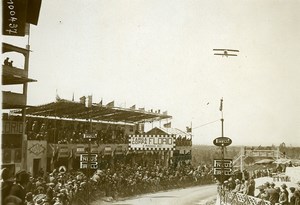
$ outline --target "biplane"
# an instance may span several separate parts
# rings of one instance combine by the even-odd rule
[[[239,50],[229,49],[213,49],[213,51],[221,52],[220,51],[223,53],[214,53],[214,55],[220,55],[228,57],[229,56],[237,56],[237,54],[231,53],[228,52],[239,52]]]

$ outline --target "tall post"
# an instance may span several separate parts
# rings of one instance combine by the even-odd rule
[[[222,144],[221,149],[221,197],[220,204],[222,204],[222,199],[225,203],[225,199],[224,184],[224,144]],[[223,109],[223,97],[220,102],[221,119],[221,136],[223,139],[224,135],[224,126]]]

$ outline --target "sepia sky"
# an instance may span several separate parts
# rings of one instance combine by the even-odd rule
[[[104,105],[115,99],[115,106],[129,107],[135,104],[138,108],[167,110],[172,117],[172,126],[183,130],[193,122],[193,144],[211,144],[214,138],[221,136],[221,121],[216,121],[222,117],[219,110],[220,98],[224,98],[224,134],[232,139],[234,145],[278,145],[283,142],[288,146],[300,146],[300,12],[300,1],[268,0],[255,0],[251,1],[227,0],[101,0],[43,0],[38,26],[31,26],[30,44],[32,52],[30,56],[30,77],[39,81],[29,85],[28,104],[39,105],[55,101],[56,91],[61,98],[71,100],[74,92],[75,100],[84,95],[93,95],[93,102],[97,103],[103,99]],[[237,57],[214,56],[213,48],[228,48],[240,50]],[[4,41],[24,47],[28,41],[27,37],[4,37]],[[20,62],[14,60],[14,66],[22,66]]]

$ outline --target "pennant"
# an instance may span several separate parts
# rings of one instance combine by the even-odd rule
[[[139,108],[140,111],[145,111],[145,108]]]
[[[85,105],[86,101],[86,97],[85,96],[81,96],[83,97],[80,97],[80,103]]]
[[[163,115],[167,115],[168,113],[169,112],[165,111],[164,110]]]
[[[135,110],[136,109],[136,105],[134,105],[130,107],[130,109]]]
[[[163,125],[165,128],[171,128],[171,122],[167,123]]]
[[[56,101],[60,101],[61,99],[57,93],[56,96]]]
[[[102,98],[98,105],[102,107],[103,105],[103,101]]]
[[[188,127],[187,125],[186,130],[186,132],[189,133],[193,132],[192,131],[192,127]]]
[[[222,111],[223,109],[223,97],[220,101],[220,106],[219,110]]]

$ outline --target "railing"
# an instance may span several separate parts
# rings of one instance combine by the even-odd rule
[[[244,194],[240,193],[235,193],[227,191],[226,190],[223,196],[222,195],[222,193],[218,192],[221,194],[220,196],[221,204],[234,205],[271,205],[271,202],[263,199],[258,198]]]

